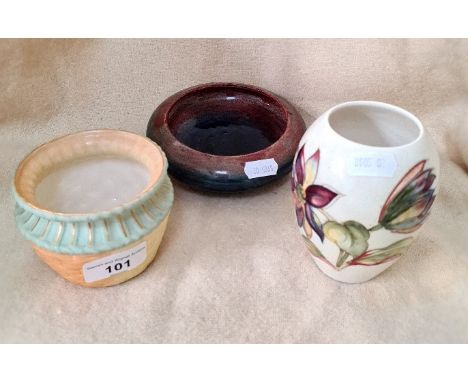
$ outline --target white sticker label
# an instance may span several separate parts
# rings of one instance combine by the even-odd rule
[[[132,248],[111,255],[103,258],[92,261],[83,265],[82,269],[85,281],[89,283],[104,279],[105,279],[119,273],[130,270],[141,264],[145,260],[147,252],[146,241]]]
[[[348,158],[347,169],[349,175],[356,176],[383,177],[391,177],[394,175],[397,165],[395,158],[392,153],[374,152],[355,152]]]
[[[274,175],[277,175],[278,165],[274,159],[270,158],[271,159],[266,159],[262,160],[246,162],[244,169],[245,173],[249,179]]]

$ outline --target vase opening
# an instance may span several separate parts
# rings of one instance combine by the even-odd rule
[[[197,151],[213,155],[224,156],[233,156],[249,154],[262,150],[270,146],[280,138],[286,130],[288,118],[287,113],[283,106],[267,94],[247,88],[220,85],[194,91],[184,96],[172,106],[167,119],[169,129],[176,139],[185,145]]]
[[[328,117],[329,124],[333,130],[341,136],[346,139],[362,145],[378,147],[396,147],[410,144],[417,140],[422,133],[422,129],[421,124],[417,118],[410,113],[402,109],[392,105],[376,102],[351,102],[339,106],[331,111]]]

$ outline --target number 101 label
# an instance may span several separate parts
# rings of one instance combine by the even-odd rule
[[[93,282],[107,278],[119,273],[130,270],[141,264],[146,259],[147,249],[146,242],[141,243],[136,246],[112,255],[86,263],[82,268],[84,278],[87,283]]]

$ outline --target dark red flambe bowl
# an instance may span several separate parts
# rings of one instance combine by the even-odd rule
[[[254,86],[235,83],[209,83],[185,89],[171,96],[158,106],[150,118],[147,129],[147,136],[160,145],[165,152],[169,163],[169,173],[176,178],[192,186],[206,190],[231,192],[248,189],[266,184],[282,176],[290,171],[294,155],[305,128],[303,119],[294,107],[284,99],[268,91]]]

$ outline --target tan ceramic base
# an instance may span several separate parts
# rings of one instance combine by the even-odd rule
[[[72,283],[88,287],[106,287],[122,283],[136,276],[146,269],[155,257],[163,236],[166,229],[169,213],[156,229],[149,234],[138,241],[134,242],[127,246],[116,250],[96,254],[81,256],[63,254],[51,252],[33,245],[33,248],[42,260],[61,276]],[[144,262],[135,268],[125,272],[119,273],[108,278],[89,283],[85,282],[82,271],[83,265],[91,261],[102,258],[135,246],[143,241],[147,241],[147,256]]]

